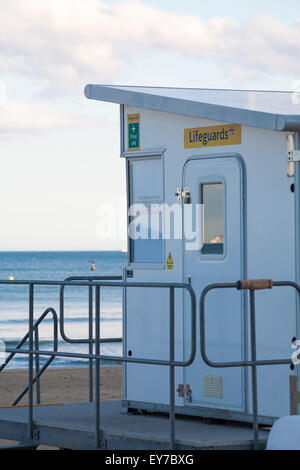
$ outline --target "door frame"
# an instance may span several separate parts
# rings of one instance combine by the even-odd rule
[[[185,184],[185,180],[184,182],[186,167],[190,162],[204,160],[229,159],[234,159],[238,164],[240,170],[241,180],[240,208],[241,224],[241,270],[243,278],[247,280],[247,256],[248,252],[247,247],[247,174],[245,161],[239,153],[228,152],[224,153],[216,153],[201,155],[194,155],[187,158],[184,163],[182,170],[182,188]],[[248,355],[248,317],[247,292],[242,292],[242,311],[244,327],[244,343],[243,354],[246,359]],[[249,373],[248,368],[244,368],[242,388],[244,399],[245,412],[249,413]],[[183,282],[186,282],[185,275],[186,264],[185,260],[184,239],[182,239],[182,276]],[[184,385],[186,382],[186,370],[184,367],[183,374]],[[184,323],[183,326],[184,338],[186,338],[184,315],[183,318]],[[187,402],[185,396],[184,401],[185,406],[193,404]],[[183,298],[183,310],[185,313],[185,298]],[[200,292],[195,295],[200,297]],[[182,218],[182,228],[184,221],[182,216]],[[198,353],[200,353],[198,344]]]

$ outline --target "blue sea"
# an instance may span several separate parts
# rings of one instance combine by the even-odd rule
[[[123,267],[127,260],[127,254],[122,252],[107,252],[0,252],[0,280],[7,280],[11,275],[16,280],[63,280],[71,276],[82,276],[121,275]],[[0,285],[0,340],[4,341],[7,348],[15,347],[20,340],[28,332],[28,286],[6,285]],[[71,286],[65,288],[65,331],[68,337],[73,339],[88,338],[88,287]],[[122,337],[122,295],[121,288],[101,287],[101,337]],[[34,313],[35,320],[49,307],[54,308],[59,316],[59,287],[47,286],[35,286]],[[40,349],[52,350],[53,326],[51,315],[39,326]],[[72,345],[59,339],[59,351],[88,353],[88,345]],[[87,361],[76,359],[56,358],[53,365],[63,367],[87,365]],[[101,353],[108,355],[121,355],[121,343],[115,344],[101,344]],[[23,368],[27,366],[27,355],[16,355],[7,368]],[[95,265],[95,271],[91,271],[92,261]],[[46,359],[41,358],[41,364]]]

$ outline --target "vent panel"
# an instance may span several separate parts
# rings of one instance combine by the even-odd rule
[[[204,396],[210,398],[217,398],[222,399],[223,397],[223,377],[221,376],[209,375],[205,375],[204,378]]]

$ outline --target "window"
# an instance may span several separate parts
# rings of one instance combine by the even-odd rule
[[[210,184],[201,184],[201,203],[204,205],[203,210],[203,241],[202,254],[214,254],[219,255],[224,253],[224,188],[222,183],[214,183]]]
[[[129,224],[130,248],[130,263],[147,263],[158,264],[163,263],[162,218],[160,215],[159,226],[155,232],[151,226],[151,205],[162,205],[164,201],[163,188],[163,165],[162,158],[158,157],[144,157],[129,160],[129,206],[136,205],[132,212],[130,212]],[[131,236],[135,233],[135,237]]]

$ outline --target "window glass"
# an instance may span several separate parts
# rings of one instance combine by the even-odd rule
[[[204,237],[203,239],[204,243],[202,249],[202,254],[223,254],[224,250],[224,189],[222,183],[216,183],[212,184],[203,184],[201,187],[203,210],[203,233]]]
[[[143,205],[144,209],[143,212],[131,213],[130,220],[130,233],[141,234],[141,237],[134,239],[130,238],[130,261],[133,263],[163,263],[162,217],[159,218],[159,225],[156,231],[151,230],[151,205],[158,204],[163,204],[164,200],[163,193],[163,167],[161,158],[152,158],[147,157],[134,160],[129,160],[129,200],[130,206],[134,205]]]

